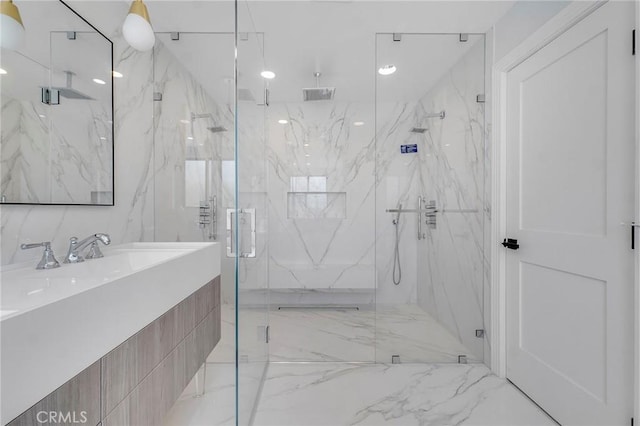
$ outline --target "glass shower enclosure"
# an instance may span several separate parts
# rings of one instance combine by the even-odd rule
[[[487,159],[485,113],[485,38],[483,34],[401,34],[381,33],[376,35],[376,105],[376,149],[377,165],[376,209],[376,259],[378,272],[376,290],[376,362],[483,362],[485,349],[484,287],[487,282],[488,266],[484,248],[485,234],[488,228],[486,192],[488,187],[485,165]],[[390,74],[385,72],[391,65],[398,66],[397,73]]]

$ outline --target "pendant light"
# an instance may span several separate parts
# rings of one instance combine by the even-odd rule
[[[139,51],[147,51],[154,47],[155,41],[155,37],[146,6],[142,0],[134,0],[131,5],[129,12],[124,22],[122,29],[125,40],[135,49]]]
[[[15,50],[20,48],[24,44],[25,30],[18,8],[14,5],[12,0],[2,0],[0,3],[0,47]]]

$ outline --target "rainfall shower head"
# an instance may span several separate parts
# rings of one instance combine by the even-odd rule
[[[430,113],[425,115],[425,118],[435,118],[444,119],[446,115],[445,110],[443,110],[437,113]]]
[[[212,113],[201,113],[197,114],[195,113],[191,113],[191,122],[193,126],[193,123],[196,119],[211,119],[213,120],[214,118]],[[206,128],[213,133],[215,133],[226,132],[227,130],[224,126],[216,125],[212,126]],[[192,128],[192,133],[193,131],[193,127]]]
[[[303,101],[313,101],[332,100],[334,96],[335,92],[335,87],[320,87],[319,83],[319,79],[321,74],[320,72],[315,72],[314,75],[316,79],[316,88],[303,88]]]
[[[226,132],[227,130],[225,127],[221,126],[214,126],[212,127],[208,127],[207,129],[213,133],[215,133]]]
[[[71,71],[63,71],[66,75],[66,87],[52,87],[49,89],[58,91],[60,96],[64,97],[68,99],[89,100],[95,100],[95,99],[77,90],[72,87],[72,83],[73,75],[76,75]]]
[[[210,113],[203,113],[197,114],[192,112],[191,115],[191,120],[192,122],[196,120],[196,119],[207,118],[213,118],[212,114]]]

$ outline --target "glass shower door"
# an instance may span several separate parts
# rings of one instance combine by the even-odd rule
[[[237,368],[236,375],[237,413],[236,421],[238,425],[247,425],[251,423],[268,360],[267,269],[267,207],[266,184],[265,108],[267,103],[265,81],[260,74],[264,69],[263,46],[263,34],[253,31],[248,5],[244,2],[238,2],[238,21],[236,73],[235,102],[235,186],[235,207],[226,211],[227,256],[235,260],[236,316],[236,354]]]
[[[397,65],[397,73],[376,74],[376,135],[377,175],[376,202],[377,218],[376,254],[377,274],[376,303],[376,362],[483,362],[485,349],[484,328],[484,289],[488,274],[484,236],[488,223],[485,217],[486,206],[485,139],[484,97],[485,93],[485,35],[463,34],[402,34],[400,41],[394,41],[394,34],[378,34],[376,38],[376,69]]]

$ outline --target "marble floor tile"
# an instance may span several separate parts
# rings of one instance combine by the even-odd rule
[[[332,309],[294,309],[274,310],[270,312],[270,361],[275,362],[315,362],[319,361],[340,362],[391,362],[391,355],[400,355],[402,362],[457,363],[458,355],[467,355],[469,362],[483,362],[477,358],[455,337],[427,313],[416,305],[406,304],[379,306],[375,309],[348,310]]]
[[[226,426],[235,426],[235,379],[235,363],[216,363],[207,365],[205,392],[203,396],[196,396],[196,378],[192,380],[167,415],[162,426],[203,426],[207,425]]]
[[[556,424],[549,417],[509,383],[492,375],[485,365],[408,364],[400,365],[320,363],[310,364],[283,364],[270,364],[267,377],[255,417],[254,426],[330,426],[353,425],[438,425],[532,425],[540,426]]]

